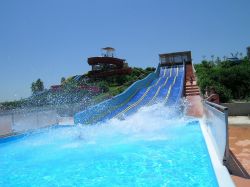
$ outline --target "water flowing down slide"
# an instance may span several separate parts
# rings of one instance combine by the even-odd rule
[[[119,118],[121,119],[134,113],[138,111],[140,108],[158,103],[163,103],[167,106],[172,106],[177,104],[180,99],[182,95],[184,76],[184,65],[177,65],[170,67],[158,67],[156,71],[152,73],[142,80],[137,81],[121,94],[99,104],[91,107],[84,111],[77,113],[74,118],[76,124],[91,124],[107,120],[114,118]]]

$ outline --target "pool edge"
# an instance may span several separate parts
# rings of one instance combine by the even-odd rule
[[[200,119],[199,119],[201,130],[206,143],[207,148],[210,156],[211,161],[219,187],[235,187],[235,185],[226,167],[220,163],[215,147],[215,145],[208,131],[207,130],[204,120]]]

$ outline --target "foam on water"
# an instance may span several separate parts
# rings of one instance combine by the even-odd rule
[[[73,127],[53,128],[42,130],[13,141],[0,144],[0,186],[217,186],[217,183],[203,137],[198,123],[191,125],[186,125],[196,119],[188,119],[181,113],[179,108],[167,108],[160,104],[142,108],[135,114],[127,117],[123,120],[115,119],[88,126],[84,126],[78,125]]]

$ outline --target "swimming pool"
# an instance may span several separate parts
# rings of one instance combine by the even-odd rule
[[[210,186],[218,186],[217,182],[204,139],[201,130],[199,122],[195,120],[173,119],[165,119],[161,114],[152,118],[152,116],[141,119],[143,112],[130,117],[128,120],[121,121],[114,119],[105,124],[90,126],[79,126],[59,128],[51,128],[45,129],[16,138],[4,139],[0,140],[0,186]]]

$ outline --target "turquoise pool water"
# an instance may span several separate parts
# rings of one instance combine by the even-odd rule
[[[126,121],[117,124],[118,120],[113,120],[110,124],[102,125],[79,127],[70,127],[45,129],[22,137],[5,140],[0,140],[0,186],[64,186],[175,186],[218,186],[216,178],[211,164],[210,159],[198,121],[178,120],[165,120],[159,123],[153,123],[149,120],[147,125],[138,120],[137,122],[136,117],[130,121]]]

